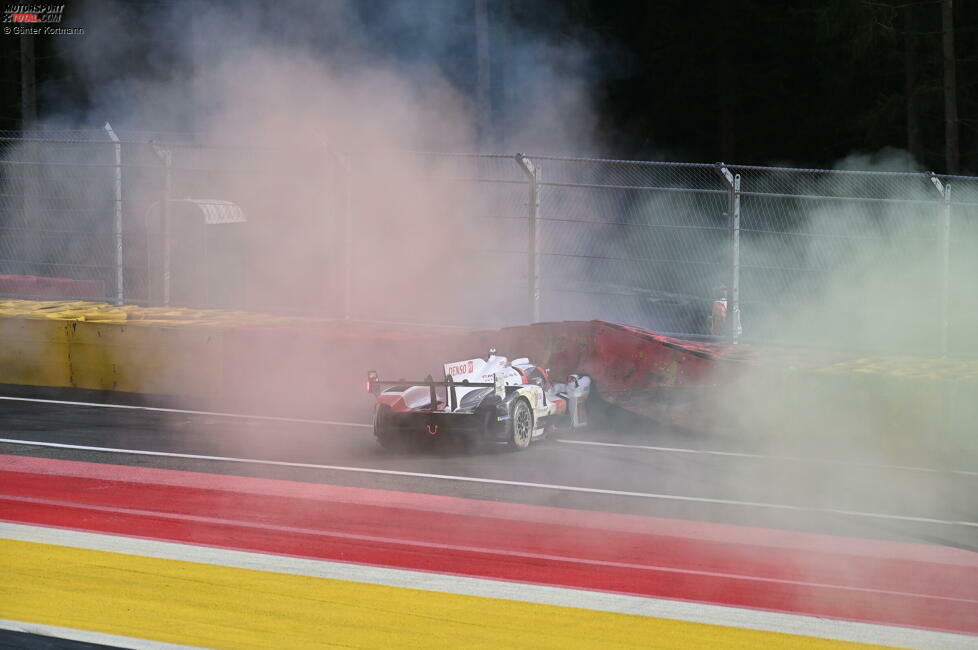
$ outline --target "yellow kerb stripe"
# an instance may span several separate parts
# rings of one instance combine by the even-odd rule
[[[0,539],[3,568],[0,579],[0,618],[173,643],[222,648],[286,648],[348,647],[371,648],[560,648],[805,648],[872,647],[859,644],[792,635],[589,610],[235,568]]]

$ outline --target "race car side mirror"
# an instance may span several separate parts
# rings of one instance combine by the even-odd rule
[[[371,370],[367,374],[367,379],[366,386],[367,392],[372,394],[376,396],[380,394],[379,385],[377,384],[378,378],[378,372]]]

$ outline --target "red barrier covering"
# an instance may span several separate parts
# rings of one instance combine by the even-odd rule
[[[722,346],[692,343],[657,335],[646,330],[597,320],[543,323],[483,331],[392,327],[359,323],[334,323],[321,329],[277,327],[236,327],[226,331],[223,338],[221,388],[219,398],[232,408],[288,413],[297,417],[310,417],[358,400],[366,370],[376,370],[385,377],[405,377],[437,373],[444,362],[485,355],[491,347],[510,358],[527,357],[549,369],[558,378],[573,372],[590,374],[600,397],[639,414],[652,415],[660,402],[682,400],[716,379],[713,370],[720,364],[736,362],[724,358]]]
[[[103,298],[104,294],[101,282],[95,281],[87,281],[64,278],[24,275],[0,275],[0,294],[11,296],[69,298],[89,298],[94,299]]]

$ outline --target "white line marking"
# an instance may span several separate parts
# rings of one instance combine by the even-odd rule
[[[555,439],[556,442],[572,444],[643,449],[652,451],[699,454],[796,462],[835,464],[871,468],[892,469],[932,473],[943,473],[978,476],[978,471],[973,471],[894,465],[882,465],[852,461],[756,454],[685,448],[659,447],[655,446],[562,439]],[[74,406],[96,407],[170,413],[260,420],[364,428],[372,428],[373,424],[325,420],[219,412],[105,403],[98,403],[4,396],[0,396],[0,400],[45,403]]]
[[[351,472],[486,484],[511,486],[582,493],[713,504],[839,515],[940,525],[973,527],[978,529],[978,522],[943,520],[931,518],[804,506],[665,494],[595,488],[451,475],[445,475],[381,469],[229,457],[101,447],[5,438],[0,438],[0,443],[4,443],[99,452],[226,462]]]
[[[677,600],[672,600],[426,572],[223,549],[18,524],[0,523],[0,537],[15,540],[205,564],[455,594],[635,615],[847,641],[927,648],[974,648],[975,637],[952,633],[872,624]]]
[[[0,396],[0,400],[43,403],[63,405],[108,408],[182,414],[199,415],[284,422],[372,428],[373,425],[369,424],[310,419],[230,413],[143,406],[56,400],[4,396]]]
[[[867,468],[900,470],[944,474],[956,474],[972,476],[978,476],[978,471],[956,470],[897,465],[876,464],[842,460],[756,454],[740,452],[735,452],[654,446],[565,439],[555,439],[555,442],[571,444],[636,449],[663,452],[685,453],[772,460],[808,463],[817,463],[846,465]]]
[[[732,573],[680,568],[650,564],[581,558],[577,557],[434,542],[421,539],[410,539],[360,534],[225,518],[112,506],[97,505],[41,498],[4,496],[0,495],[0,500],[51,506],[159,519],[248,528],[320,537],[435,549],[449,551],[457,551],[509,557],[526,560],[543,560],[590,566],[598,570],[602,567],[624,568],[632,570],[705,576],[764,583],[782,584],[857,592],[966,603],[978,606],[978,600],[921,593],[775,578]]]
[[[85,643],[101,645],[114,648],[123,648],[135,650],[194,650],[194,646],[181,645],[122,636],[111,634],[42,624],[0,619],[0,629],[49,637],[61,638]]]

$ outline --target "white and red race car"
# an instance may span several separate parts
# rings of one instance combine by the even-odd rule
[[[578,428],[587,425],[585,403],[590,391],[591,378],[583,375],[570,375],[564,383],[552,383],[547,370],[523,358],[510,361],[491,350],[487,358],[470,359],[444,364],[444,380],[436,381],[430,376],[420,381],[389,381],[379,379],[375,371],[368,371],[367,389],[377,397],[373,433],[384,448],[401,448],[426,440],[453,438],[464,443],[505,442],[515,449],[526,449],[532,441],[543,438],[549,430]]]

